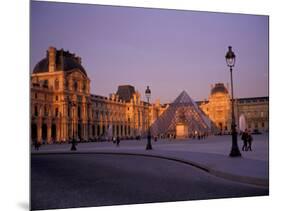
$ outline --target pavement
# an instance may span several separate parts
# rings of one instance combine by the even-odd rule
[[[39,151],[31,150],[32,154],[68,154],[72,153],[79,154],[83,154],[87,153],[92,154],[109,154],[136,155],[150,157],[154,157],[176,161],[188,164],[201,169],[215,176],[234,181],[268,188],[269,184],[269,134],[264,134],[260,135],[253,135],[253,143],[252,147],[253,151],[241,151],[242,146],[242,142],[238,136],[238,143],[242,157],[228,157],[231,149],[231,136],[211,136],[205,139],[167,140],[169,139],[159,140],[156,142],[152,141],[153,150],[145,150],[146,140],[127,140],[121,141],[119,148],[112,142],[79,143],[77,146],[77,151],[70,151],[70,144],[63,144],[43,145]]]

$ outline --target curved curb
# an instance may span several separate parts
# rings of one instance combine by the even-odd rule
[[[259,186],[264,188],[268,188],[269,184],[268,179],[256,178],[257,177],[242,176],[225,172],[217,170],[210,168],[209,167],[199,163],[193,161],[182,159],[176,157],[170,156],[166,156],[154,154],[148,154],[136,152],[132,153],[133,152],[118,152],[100,151],[86,152],[88,151],[80,152],[82,151],[77,152],[73,152],[69,151],[71,152],[45,152],[31,153],[31,155],[37,155],[66,154],[104,154],[117,155],[115,154],[122,155],[129,155],[138,156],[151,157],[169,160],[178,162],[193,166],[194,167],[209,173],[209,174],[225,179],[237,182],[253,185]]]

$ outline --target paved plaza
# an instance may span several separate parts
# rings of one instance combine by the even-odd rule
[[[78,143],[76,152],[70,151],[71,144],[64,144],[44,145],[36,152],[32,147],[31,164],[32,205],[34,209],[57,208],[62,208],[84,206],[96,206],[124,204],[158,202],[215,198],[230,197],[257,196],[269,195],[269,167],[268,163],[269,141],[268,133],[260,135],[253,135],[253,151],[241,151],[242,157],[230,158],[229,154],[231,147],[231,136],[211,136],[205,139],[165,140],[152,141],[153,150],[145,150],[146,140],[123,140],[118,147],[112,142],[102,142]],[[242,149],[242,142],[239,138],[239,148]],[[58,197],[64,195],[66,197]]]

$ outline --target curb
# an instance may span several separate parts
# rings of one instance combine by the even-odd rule
[[[242,176],[225,172],[224,172],[210,168],[197,162],[192,161],[184,159],[180,159],[176,157],[170,156],[166,156],[154,154],[148,154],[136,152],[132,153],[133,152],[112,152],[100,151],[86,152],[88,151],[80,152],[82,151],[76,152],[69,152],[63,151],[61,152],[32,152],[31,155],[41,155],[62,154],[104,154],[117,155],[115,154],[122,155],[129,155],[138,156],[151,157],[169,160],[178,162],[193,166],[194,167],[204,171],[214,176],[216,176],[225,179],[237,182],[244,183],[251,185],[254,185],[266,188],[268,188],[269,184],[269,183],[268,179],[265,179],[247,176]]]

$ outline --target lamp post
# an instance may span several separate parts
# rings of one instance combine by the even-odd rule
[[[231,151],[229,155],[231,157],[240,157],[241,155],[241,153],[240,153],[237,141],[237,135],[235,119],[234,108],[233,88],[232,67],[233,68],[235,64],[235,59],[236,57],[233,51],[231,46],[229,46],[228,49],[228,51],[225,56],[226,61],[227,65],[230,69],[231,85],[231,93],[232,111],[232,121],[231,125],[232,137],[232,146]]]
[[[148,125],[147,140],[146,150],[152,150],[151,139],[151,135],[149,121],[149,100],[151,96],[151,89],[150,91],[149,86],[147,86],[147,88],[145,92],[145,95],[147,99],[148,107],[148,112],[147,119]]]
[[[69,102],[70,107],[71,105],[72,113],[72,136],[71,147],[71,151],[75,151],[77,150],[76,147],[77,144],[75,139],[74,128],[75,124],[74,119],[74,109],[76,105],[74,102]]]

